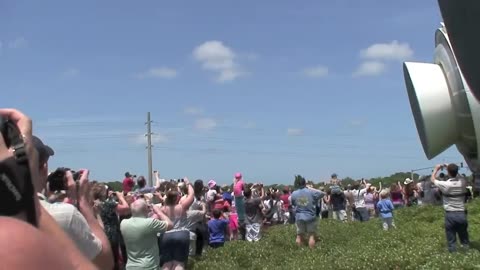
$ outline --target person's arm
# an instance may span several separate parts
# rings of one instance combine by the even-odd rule
[[[431,177],[430,179],[433,184],[436,185],[437,177],[438,172],[441,170],[442,166],[443,165],[436,165],[433,172],[432,173]]]
[[[118,200],[119,203],[117,204],[116,211],[119,215],[125,215],[129,213],[130,211],[130,207],[127,201],[126,201],[122,192],[116,192]]]
[[[155,187],[158,188],[159,188],[162,182],[163,182],[161,178],[160,180],[160,176],[158,171],[155,171],[154,174],[156,181]]]
[[[101,269],[112,269],[114,266],[114,260],[112,252],[109,241],[104,231],[98,222],[95,218],[88,196],[89,192],[89,187],[88,180],[89,174],[88,170],[82,170],[82,174],[79,181],[79,187],[78,192],[79,196],[78,201],[79,210],[87,222],[93,234],[100,240],[102,248],[99,254],[93,259],[93,263]],[[67,172],[67,182],[74,182],[71,172]]]
[[[265,190],[263,184],[261,187],[261,191],[260,198],[262,198],[262,201],[265,196]]]
[[[50,236],[20,220],[8,217],[0,217],[0,242],[4,244],[4,248],[0,249],[0,256],[2,259],[2,269],[37,269],[46,267],[50,269],[96,269],[94,265],[89,262],[86,258],[81,262],[75,261],[71,261],[71,257],[68,250],[63,249],[60,242],[53,241]],[[66,245],[73,246],[73,243]]]
[[[171,230],[173,227],[173,223],[168,216],[164,214],[158,206],[154,205],[153,208],[154,213],[158,216],[157,217],[165,222],[166,222],[165,232],[166,231]]]
[[[182,201],[180,205],[181,205],[185,212],[186,211],[190,208],[194,200],[194,191],[192,186],[189,182],[187,178],[185,178],[185,184],[187,185],[188,189],[188,194],[186,198]]]
[[[392,211],[394,210],[394,206],[391,200],[388,199],[387,201],[388,203],[389,210]]]

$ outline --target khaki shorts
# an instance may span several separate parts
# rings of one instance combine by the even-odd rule
[[[297,231],[297,235],[314,234],[316,233],[317,229],[317,219],[315,219],[311,221],[306,222],[308,221],[297,220],[295,224],[296,224]]]

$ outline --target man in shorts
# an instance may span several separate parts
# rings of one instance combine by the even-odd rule
[[[303,237],[308,234],[308,244],[310,248],[314,248],[315,244],[317,224],[316,210],[315,207],[320,199],[326,194],[319,190],[315,189],[311,186],[307,186],[305,180],[302,180],[300,184],[300,188],[292,193],[291,198],[292,205],[296,208],[296,213],[295,215],[297,231],[296,243],[300,246],[303,244]]]

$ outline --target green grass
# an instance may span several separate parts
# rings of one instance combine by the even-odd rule
[[[450,255],[446,250],[446,242],[444,228],[444,215],[443,208],[430,206],[410,208],[397,211],[395,215],[396,230],[385,232],[381,229],[381,223],[378,218],[365,223],[350,223],[344,224],[331,220],[321,220],[318,231],[320,239],[315,249],[300,248],[295,245],[295,229],[293,225],[277,226],[270,229],[259,243],[249,243],[242,241],[228,242],[224,248],[213,250],[209,249],[202,258],[191,262],[191,269],[346,269],[480,269],[480,201],[478,200],[468,205],[469,217],[469,230],[472,247],[469,251],[463,251]]]

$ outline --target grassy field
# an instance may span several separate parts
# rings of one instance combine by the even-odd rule
[[[365,223],[352,223],[344,224],[331,220],[322,220],[319,224],[319,233],[320,241],[315,249],[299,248],[295,245],[295,230],[293,225],[279,226],[270,229],[261,241],[257,243],[248,243],[241,241],[227,243],[225,247],[217,250],[208,250],[204,256],[191,264],[191,269],[338,269],[480,269],[480,200],[476,200],[468,206],[469,231],[472,248],[468,251],[462,251],[455,254],[449,254],[446,250],[446,241],[443,225],[444,217],[442,208],[430,206],[404,209],[400,210],[395,213],[396,230],[385,232],[381,230],[381,224],[378,218]]]

